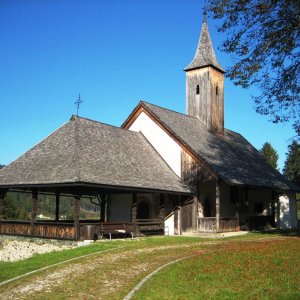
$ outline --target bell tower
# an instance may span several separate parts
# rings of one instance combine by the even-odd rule
[[[209,32],[206,17],[206,9],[204,9],[202,28],[195,56],[191,63],[183,70],[186,72],[186,104],[187,114],[197,118],[210,130],[216,134],[223,135],[224,131],[224,71],[218,61],[214,52]]]

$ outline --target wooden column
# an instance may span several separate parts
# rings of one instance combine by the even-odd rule
[[[7,191],[1,190],[0,191],[0,221],[3,220],[4,214],[4,200],[6,192]]]
[[[196,232],[198,228],[197,229],[198,225],[198,219],[197,221],[198,213],[198,194],[197,192],[197,196],[194,196],[193,203],[192,224],[193,231]]]
[[[36,190],[32,190],[32,201],[31,218],[31,235],[34,236],[35,236],[36,233],[35,230],[36,219],[38,206],[38,192]]]
[[[276,216],[275,207],[276,195],[275,191],[272,191],[271,209],[272,221],[274,223],[271,225],[276,227]]]
[[[235,216],[237,220],[237,224],[238,228],[240,228],[239,225],[239,203],[240,205],[239,200],[240,202],[239,198],[239,196],[236,200],[235,205]]]
[[[101,222],[105,222],[106,216],[106,202],[108,201],[104,200],[101,199],[100,210],[100,220]]]
[[[249,211],[249,197],[248,188],[245,188],[245,220],[246,226],[250,227],[249,226],[249,219],[248,215]]]
[[[77,240],[81,239],[80,238],[80,195],[75,195],[74,198],[74,222],[75,234],[74,238]]]
[[[133,193],[132,207],[131,212],[131,221],[134,225],[135,235],[138,236],[139,234],[139,228],[137,222],[137,193]]]
[[[133,193],[132,207],[131,212],[131,219],[132,223],[136,223],[137,221],[137,194],[135,193]]]
[[[160,194],[160,208],[159,212],[160,226],[164,233],[164,229],[165,213],[165,196],[164,194]]]
[[[218,179],[216,182],[216,231],[219,231],[220,229],[220,182]]]
[[[59,211],[60,197],[60,193],[56,193],[56,202],[55,217],[55,222],[58,222],[59,220]]]

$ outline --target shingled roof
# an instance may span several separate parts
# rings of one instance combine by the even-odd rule
[[[191,63],[183,70],[187,71],[200,68],[207,66],[212,66],[216,68],[222,72],[225,72],[218,61],[213,48],[212,43],[209,32],[208,27],[206,20],[206,18],[204,18],[204,22],[203,22],[200,36],[195,56]]]
[[[4,187],[70,183],[89,183],[103,186],[122,187],[186,193],[191,192],[166,164],[144,137],[141,133],[137,133],[83,118],[74,116],[67,123],[58,129],[45,139],[6,167],[0,170],[0,187]]]
[[[286,190],[299,191],[299,188],[266,163],[263,157],[244,137],[237,133],[227,129],[224,132],[224,136],[219,136],[212,133],[203,125],[199,119],[154,105],[143,101],[140,104],[151,114],[180,142],[185,146],[201,160],[207,164],[216,175],[228,183],[234,185],[241,185],[257,187],[270,188],[281,190]]]

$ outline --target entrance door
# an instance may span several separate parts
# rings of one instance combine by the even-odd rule
[[[148,203],[145,201],[143,201],[139,203],[137,207],[137,219],[149,219],[150,212]]]

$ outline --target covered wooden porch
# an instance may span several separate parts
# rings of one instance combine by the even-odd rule
[[[196,232],[220,232],[246,230],[262,230],[276,227],[276,217],[279,205],[278,203],[280,192],[268,188],[253,186],[238,186],[226,184],[226,183],[219,180],[216,180],[211,186],[214,192],[215,204],[213,215],[207,215],[205,205],[202,201],[202,215],[196,213]]]
[[[29,214],[29,220],[8,220],[4,218],[5,202],[5,196],[9,189],[4,189],[0,190],[0,234],[22,236],[46,238],[76,240],[93,239],[131,237],[158,234],[164,234],[164,227],[166,200],[171,199],[175,200],[174,205],[178,205],[180,200],[180,194],[169,197],[167,193],[161,191],[120,189],[116,188],[112,189],[106,189],[84,185],[77,187],[71,186],[47,187],[43,187],[31,189],[12,189],[26,194],[30,196],[31,204],[31,208]],[[108,215],[108,210],[115,209],[109,206],[112,195],[125,195],[130,203],[130,211],[122,211],[122,207],[117,214],[122,214],[131,215],[126,220],[122,219],[118,220],[116,216],[111,221]],[[50,195],[55,202],[55,218],[51,220],[41,220],[37,218],[38,212],[39,195],[46,195]],[[93,203],[99,206],[99,214],[97,219],[80,219],[80,208],[82,199],[97,195],[98,203]],[[150,209],[155,211],[157,215],[145,215],[138,211],[140,202],[139,195],[143,195],[142,200],[147,195],[155,195],[156,201],[155,206]],[[71,199],[73,205],[72,210],[73,219],[64,220],[60,218],[60,199],[67,196]]]

